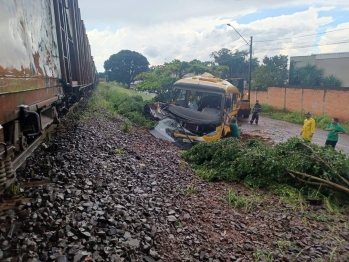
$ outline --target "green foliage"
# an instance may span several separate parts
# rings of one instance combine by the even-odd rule
[[[323,86],[334,87],[342,87],[343,85],[343,81],[334,75],[332,74],[328,76],[323,79]]]
[[[144,72],[138,75],[134,80],[139,80],[143,81],[136,86],[137,90],[157,92],[157,95],[154,100],[157,101],[165,102],[169,101],[172,87],[175,82],[189,73],[200,74],[207,72],[211,73],[215,75],[220,75],[228,69],[223,66],[218,66],[211,63],[195,60],[188,62],[175,59],[172,62],[157,66],[153,66],[149,72]]]
[[[106,76],[105,72],[98,72],[98,77],[101,78],[105,78]]]
[[[152,98],[149,96],[132,90],[126,89],[119,84],[111,82],[106,83],[100,83],[92,96],[89,101],[88,109],[82,117],[84,119],[88,118],[91,113],[97,111],[101,107],[106,109],[115,114],[120,114],[127,118],[134,123],[139,125],[149,127],[155,123],[146,118],[143,114],[143,108],[147,101]]]
[[[10,197],[10,198],[17,197],[20,193],[20,184],[17,182],[13,182],[10,186],[5,189],[3,193],[5,195],[3,196]]]
[[[294,67],[294,63],[291,63],[290,72],[290,85],[295,85],[316,86],[321,86],[321,84],[323,77],[324,72],[323,69],[319,69],[316,65],[307,64],[306,66],[300,67]]]
[[[236,77],[248,79],[249,65],[249,56],[248,58],[249,52],[247,51],[243,51],[235,50],[235,52],[225,48],[223,48],[218,51],[212,52],[210,55],[214,60],[215,63],[221,66],[226,66],[228,69],[224,78],[231,78]],[[259,63],[258,59],[254,58],[252,61],[252,71],[258,67]]]
[[[179,78],[173,75],[169,68],[165,66],[158,66],[153,68],[152,72],[146,72],[139,74],[136,78],[136,80],[143,80],[136,86],[137,90],[146,91],[156,92],[158,94],[156,100],[165,102],[169,100],[170,96],[171,89],[173,85]]]
[[[137,75],[141,73],[149,70],[149,63],[146,57],[137,52],[128,50],[123,50],[115,54],[111,55],[109,59],[104,62],[104,67],[106,71],[107,81],[116,81],[125,84],[129,89],[131,83]]]
[[[253,77],[252,88],[256,90],[267,90],[268,86],[277,85],[284,85],[288,79],[288,56],[281,55],[277,56],[270,57],[265,56],[263,60],[263,64],[255,69],[253,73]]]
[[[343,81],[334,75],[330,75],[326,77],[324,77],[324,70],[319,68],[315,65],[307,64],[306,66],[300,67],[296,67],[295,68],[294,63],[291,62],[290,69],[290,80],[289,84],[292,85],[300,85],[317,86],[340,87],[344,86],[343,85]]]
[[[121,126],[121,130],[125,132],[130,132],[132,128],[132,123],[129,119],[125,118],[124,119]]]
[[[314,191],[311,186],[302,183],[287,174],[287,170],[292,170],[304,173],[327,180],[345,186],[338,175],[340,175],[349,181],[349,158],[344,154],[327,147],[321,147],[304,141],[297,138],[292,138],[286,142],[278,144],[272,147],[258,140],[249,140],[245,143],[235,139],[224,139],[216,142],[206,143],[200,143],[196,145],[189,150],[182,153],[182,157],[192,165],[199,175],[204,176],[211,181],[223,180],[240,182],[253,187],[266,187],[270,188],[277,184],[287,185],[297,189],[302,188],[302,194],[307,194]],[[319,190],[319,195],[328,196],[335,196],[337,193],[324,187],[320,189],[316,187],[314,189]],[[279,189],[278,193],[285,192],[294,196],[298,195],[297,191]]]
[[[223,196],[222,200],[227,203],[230,207],[237,208],[244,208],[245,211],[250,211],[258,206],[262,201],[259,196],[252,195],[248,197],[242,196],[239,195],[236,191],[232,189],[228,189],[228,190]]]

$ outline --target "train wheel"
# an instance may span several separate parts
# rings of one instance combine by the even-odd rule
[[[22,151],[26,150],[28,147],[27,139],[23,134],[19,139],[19,141],[20,147]]]

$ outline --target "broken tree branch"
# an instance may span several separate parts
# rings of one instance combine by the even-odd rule
[[[314,185],[321,185],[329,187],[343,192],[349,195],[349,188],[347,188],[343,186],[332,182],[321,178],[317,177],[304,173],[292,170],[287,170],[288,173],[293,177],[295,177],[299,180],[301,178],[297,178],[297,175],[300,176],[308,178],[319,182],[306,181],[308,180],[301,179],[301,181],[308,184],[315,183],[320,183]],[[292,175],[293,173],[293,176]]]

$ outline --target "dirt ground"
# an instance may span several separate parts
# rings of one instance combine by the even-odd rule
[[[247,119],[239,119],[239,123],[241,126],[242,133],[246,133],[252,135],[257,135],[268,138],[275,142],[282,142],[292,137],[300,137],[301,126],[299,125],[283,121],[260,116],[260,120],[258,125],[250,125]],[[349,135],[340,135],[340,137],[336,147],[337,150],[341,150],[348,154],[349,154]],[[316,131],[312,142],[323,146],[326,140],[327,132],[321,129],[316,129]]]

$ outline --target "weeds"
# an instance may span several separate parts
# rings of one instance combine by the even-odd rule
[[[305,200],[301,189],[299,189],[286,185],[275,185],[271,187],[274,193],[279,196],[281,201],[284,201],[290,203],[293,208],[296,208],[302,210],[304,209],[304,200]]]
[[[289,241],[277,241],[277,245],[279,250],[281,251],[279,252],[284,252],[291,246],[291,242]]]
[[[125,118],[122,123],[121,128],[122,131],[127,133],[131,131],[132,129],[132,123],[129,119]]]
[[[250,198],[240,196],[232,189],[228,189],[228,192],[222,197],[223,201],[227,203],[230,207],[237,208],[243,208],[247,211],[251,209],[252,209],[255,204],[255,202]]]
[[[328,221],[328,217],[326,215],[322,214],[310,213],[306,213],[305,215],[309,220],[313,220],[319,222],[326,222]]]
[[[51,132],[46,132],[45,139],[46,142],[48,143],[52,141]]]
[[[186,195],[189,195],[197,193],[197,192],[196,188],[192,185],[191,185],[187,186],[187,187],[185,191]]]
[[[178,189],[178,192],[183,195],[187,196],[189,195],[196,194],[197,192],[197,191],[193,183],[194,182],[190,183],[191,184],[187,185],[186,189]]]
[[[331,251],[330,256],[330,262],[334,261],[333,258],[334,260],[335,253],[337,249],[337,247],[336,247]]]
[[[80,121],[87,121],[92,115],[102,119],[104,118],[104,115],[99,113],[99,110],[102,108],[106,110],[114,116],[121,115],[127,118],[132,122],[139,125],[147,127],[150,127],[155,124],[143,115],[143,107],[146,101],[151,100],[151,96],[146,95],[129,89],[124,88],[123,86],[114,82],[110,82],[106,83],[102,82],[104,83],[100,83],[89,100],[87,107],[83,114],[80,117]]]
[[[116,148],[113,150],[115,154],[119,155],[124,153],[124,149],[120,148]]]
[[[273,255],[271,251],[269,250],[256,250],[253,255],[257,259],[254,261],[258,262],[259,261],[263,261],[272,262],[273,260]]]
[[[4,194],[5,195],[12,198],[13,197],[15,197],[19,195],[20,193],[20,187],[19,183],[15,182],[13,182],[9,187],[5,189]]]

